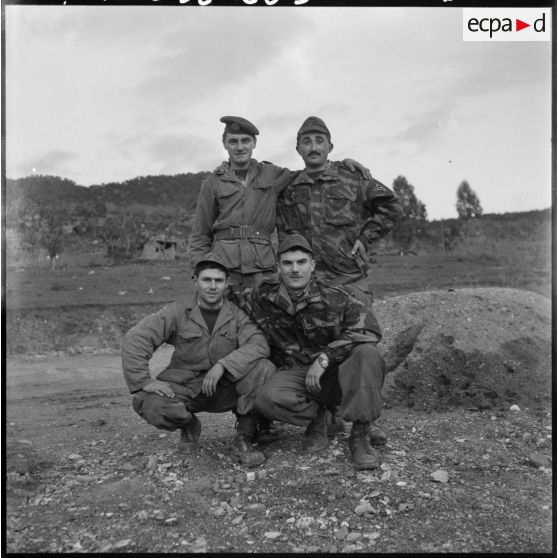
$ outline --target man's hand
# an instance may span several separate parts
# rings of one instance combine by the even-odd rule
[[[319,363],[317,358],[312,364],[308,370],[305,381],[307,390],[311,393],[319,393],[321,389],[320,380],[321,376],[324,374],[325,370]]]
[[[220,380],[224,373],[225,369],[223,365],[217,362],[206,374],[203,381],[202,386],[202,393],[207,396],[211,396],[215,393],[217,386],[218,381]]]
[[[357,254],[357,252],[364,261],[366,261],[366,259],[367,255],[366,250],[362,242],[358,239],[357,239],[354,244],[352,248],[351,253],[353,256]]]
[[[353,172],[358,171],[366,181],[372,179],[372,176],[370,170],[362,165],[362,164],[355,160],[350,158],[347,158],[342,161],[347,167],[349,171]]]
[[[161,396],[165,396],[173,399],[175,394],[167,382],[162,381],[158,380],[154,380],[154,381],[148,384],[141,389],[148,393],[155,393]]]

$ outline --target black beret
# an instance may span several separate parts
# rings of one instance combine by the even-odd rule
[[[324,121],[318,117],[314,116],[309,116],[303,123],[299,130],[298,129],[297,137],[303,134],[311,131],[323,133],[327,135],[331,140],[331,134]]]
[[[235,133],[236,134],[246,134],[250,135],[255,136],[259,134],[259,130],[252,123],[245,119],[241,117],[231,116],[224,116],[220,118],[221,122],[225,123],[225,132]]]
[[[293,249],[298,248],[311,254],[313,254],[312,248],[309,243],[305,237],[299,234],[291,234],[284,239],[281,243],[278,248],[278,254],[280,255],[285,252]]]

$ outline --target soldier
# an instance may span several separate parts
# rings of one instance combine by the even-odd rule
[[[276,205],[279,194],[298,173],[267,162],[259,162],[251,157],[260,131],[249,121],[241,117],[225,116],[220,119],[225,125],[222,141],[230,159],[223,163],[202,182],[189,244],[189,250],[192,266],[210,254],[214,254],[226,264],[230,271],[230,284],[232,289],[239,292],[248,287],[256,287],[262,280],[276,277],[276,258],[271,239],[276,227]],[[347,158],[343,163],[335,163],[341,167],[353,170],[358,169],[364,176],[369,176],[369,171],[357,162]]]
[[[388,188],[375,179],[367,179],[343,166],[328,160],[328,156],[333,148],[330,131],[320,118],[312,116],[304,121],[297,134],[297,151],[304,161],[306,169],[294,177],[280,195],[277,208],[277,227],[279,242],[290,234],[299,233],[307,239],[313,251],[316,262],[316,276],[326,283],[339,286],[366,304],[372,304],[373,300],[368,283],[367,248],[390,230],[400,217],[401,209],[399,198]]]
[[[276,277],[276,258],[272,242],[272,235],[275,231],[277,198],[284,187],[295,177],[297,173],[266,162],[259,162],[251,157],[260,131],[252,123],[242,117],[224,116],[219,120],[225,124],[222,141],[230,160],[222,164],[202,182],[189,247],[192,267],[201,259],[213,254],[220,258],[230,270],[230,283],[233,299],[246,287],[256,287],[262,280]],[[258,425],[258,442],[274,441],[279,436],[270,423]],[[349,159],[342,163],[351,169],[358,169],[368,177],[369,171],[356,162]]]
[[[160,429],[172,431],[181,429],[179,449],[190,451],[197,447],[202,427],[195,413],[203,411],[217,413],[233,410],[237,417],[237,430],[232,446],[233,456],[246,466],[257,466],[265,460],[264,454],[252,448],[252,443],[256,434],[257,414],[254,406],[255,390],[276,369],[266,358],[269,354],[269,346],[265,336],[256,324],[239,308],[224,297],[228,284],[228,269],[218,258],[207,258],[198,262],[194,271],[195,294],[191,300],[179,300],[144,318],[125,335],[122,348],[122,362],[125,379],[133,397],[133,408],[144,420]],[[169,366],[155,379],[149,374],[149,361],[154,351],[165,342],[175,347]],[[247,384],[238,390],[243,396],[237,396],[237,388],[242,384]]]
[[[360,175],[327,159],[333,148],[330,132],[323,120],[314,116],[309,116],[298,130],[296,150],[305,162],[305,170],[298,174],[280,194],[277,209],[277,227],[279,243],[288,235],[298,233],[305,237],[312,248],[316,262],[316,276],[326,283],[338,286],[368,306],[373,303],[373,295],[369,288],[368,273],[368,247],[390,231],[401,215],[401,208],[399,200],[395,193],[375,179],[365,179]],[[370,425],[370,440],[376,444],[384,444],[388,441],[385,432],[375,425]],[[335,412],[330,430],[332,434],[347,428]]]
[[[352,423],[349,445],[353,462],[357,469],[373,469],[380,465],[379,457],[371,446],[368,434],[369,425],[381,414],[381,391],[385,370],[384,361],[376,346],[381,337],[381,331],[372,310],[338,287],[326,285],[313,275],[316,264],[309,243],[303,236],[296,234],[285,238],[279,246],[279,281],[264,282],[256,289],[246,290],[244,294],[244,307],[267,335],[271,349],[271,359],[278,369],[257,392],[255,404],[261,413],[272,419],[306,427],[303,446],[308,451],[324,450],[328,444],[327,430],[328,416],[339,404],[341,417]]]

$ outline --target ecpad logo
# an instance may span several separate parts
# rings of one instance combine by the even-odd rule
[[[533,8],[463,8],[463,41],[550,41],[552,23],[551,18],[551,9]]]

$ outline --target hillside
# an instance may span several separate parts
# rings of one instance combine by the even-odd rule
[[[142,176],[119,183],[110,183],[85,187],[76,184],[72,181],[54,176],[39,175],[6,180],[6,203],[8,211],[13,210],[21,211],[30,206],[55,203],[60,206],[75,207],[80,205],[91,206],[102,204],[114,209],[118,207],[127,208],[138,206],[152,207],[178,205],[192,211],[195,207],[201,182],[208,173],[200,172],[174,175]]]

